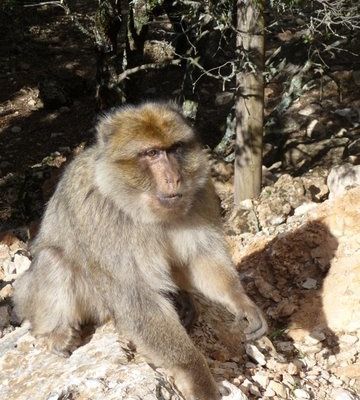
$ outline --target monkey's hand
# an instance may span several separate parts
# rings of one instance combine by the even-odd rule
[[[246,299],[246,301],[242,304],[241,311],[237,315],[235,320],[240,326],[244,326],[244,318],[247,322],[247,325],[244,331],[247,340],[254,340],[264,335],[268,331],[268,326],[262,312],[250,299]]]

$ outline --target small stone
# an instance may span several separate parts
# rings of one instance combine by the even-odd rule
[[[259,350],[255,345],[250,344],[246,344],[245,348],[246,350],[246,354],[258,363],[259,365],[264,366],[266,363],[265,357]]]
[[[223,395],[224,400],[248,400],[248,398],[239,388],[227,381],[222,381],[221,383],[224,388],[228,391],[228,394],[224,396]]]
[[[270,358],[266,363],[266,367],[270,370],[276,371],[278,368],[278,363],[274,358]]]
[[[290,375],[297,375],[299,373],[300,369],[297,365],[292,362],[291,362],[288,364],[287,371]]]
[[[316,345],[321,342],[317,339],[311,336],[306,336],[305,339],[305,344],[311,346]]]
[[[249,390],[252,395],[259,397],[261,397],[261,393],[258,387],[254,385],[252,385]]]
[[[332,392],[332,396],[333,400],[358,400],[360,399],[359,397],[352,394],[348,391],[342,388],[338,388],[340,389],[336,389]]]
[[[29,99],[27,103],[28,105],[32,107],[36,105],[36,100],[33,99]]]
[[[324,137],[326,134],[326,127],[320,122],[316,119],[314,119],[314,120],[310,122],[306,130],[306,135],[310,138],[316,138],[318,139]]]
[[[360,185],[360,165],[352,165],[347,163],[340,166],[336,166],[332,168],[328,176],[327,181],[327,185],[329,189],[329,199],[333,199],[343,194],[350,188]]]
[[[11,128],[11,132],[14,133],[20,133],[22,130],[23,129],[19,126],[14,126]]]
[[[248,379],[246,377],[242,383],[241,383],[240,387],[246,391],[246,392],[249,391],[250,387],[254,384]]]
[[[298,216],[307,214],[309,212],[313,210],[318,206],[316,203],[312,202],[306,202],[302,204],[294,210],[294,215]]]
[[[275,392],[274,390],[269,387],[268,386],[264,393],[264,395],[263,393],[264,397],[274,397],[276,393]]]
[[[8,259],[3,262],[3,268],[5,275],[10,275],[15,274],[16,269],[15,264],[11,259]]]
[[[4,261],[5,260],[10,258],[10,254],[9,247],[5,244],[0,243],[0,262]]]
[[[336,362],[336,357],[335,355],[331,355],[329,356],[327,362],[328,360],[328,365],[330,365],[330,366],[335,364]]]
[[[282,383],[274,381],[270,381],[270,382],[267,389],[269,388],[273,390],[277,395],[285,399],[287,399],[288,398],[287,393],[287,389]]]
[[[301,286],[304,288],[309,290],[314,289],[317,287],[317,280],[312,278],[307,278],[302,284]]]
[[[324,370],[322,370],[321,373],[322,377],[327,380],[330,378],[330,375],[328,371]]]
[[[8,298],[12,295],[13,291],[12,285],[10,284],[6,284],[0,291],[0,299],[4,299]]]
[[[338,387],[342,386],[343,385],[343,381],[335,376],[333,375],[329,378],[329,382],[332,383],[333,386]]]
[[[241,380],[238,378],[234,378],[232,383],[237,386],[240,386],[241,384]]]
[[[282,374],[282,384],[283,382],[286,386],[291,388],[292,389],[296,384],[296,382],[292,375],[284,371]]]
[[[267,373],[262,371],[257,371],[252,377],[253,381],[259,384],[261,387],[265,389],[268,386],[269,382],[269,378]]]
[[[310,397],[309,393],[302,389],[295,389],[294,392],[295,397],[298,399],[310,399]]]
[[[321,110],[321,106],[320,106],[316,104],[310,104],[303,109],[298,112],[298,114],[305,116],[307,116],[311,115],[320,110]]]
[[[20,254],[15,254],[14,259],[14,263],[16,271],[17,274],[21,274],[27,270],[30,266],[31,262],[29,258]]]
[[[264,336],[262,337],[263,338],[257,339],[256,343],[258,347],[259,347],[263,350],[268,353],[272,356],[276,356],[277,354],[276,348],[275,348],[273,343],[272,342],[268,337]]]
[[[312,357],[306,357],[305,356],[304,361],[306,365],[309,369],[314,367],[316,364],[316,360]],[[315,349],[316,348],[317,348],[318,349],[317,345],[316,347],[314,345],[315,348],[310,348],[309,348],[311,352],[315,353],[316,352]]]

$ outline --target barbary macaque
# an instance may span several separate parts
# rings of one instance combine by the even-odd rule
[[[170,294],[179,290],[197,291],[228,308],[238,322],[247,320],[246,336],[250,340],[261,336],[267,331],[267,324],[260,310],[246,295],[230,258],[222,231],[217,198],[209,176],[208,160],[197,141],[193,130],[173,104],[148,102],[140,105],[123,107],[102,118],[97,127],[97,142],[75,158],[68,166],[48,204],[39,233],[32,246],[34,256],[31,267],[16,281],[14,300],[19,318],[30,320],[33,334],[48,337],[52,350],[70,354],[79,344],[81,325],[87,323],[102,324],[111,317],[117,329],[127,336],[155,362],[168,369],[187,400],[214,400],[219,398],[218,389],[203,356],[192,342],[180,320]]]

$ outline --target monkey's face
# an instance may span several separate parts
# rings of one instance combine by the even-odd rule
[[[161,221],[180,217],[188,213],[192,206],[196,195],[206,183],[208,178],[207,158],[196,141],[193,131],[188,125],[180,114],[168,105],[152,103],[147,103],[138,107],[121,109],[105,119],[98,128],[100,143],[102,149],[101,156],[98,160],[96,170],[97,182],[101,190],[109,196],[127,213],[133,218],[146,222]]]

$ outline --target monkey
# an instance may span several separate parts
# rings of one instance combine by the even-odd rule
[[[197,320],[198,316],[197,308],[194,302],[193,298],[191,294],[182,290],[177,291],[179,292],[173,293],[169,293],[170,298],[172,299],[182,324],[188,332],[191,332],[194,325]]]
[[[203,356],[189,337],[177,314],[175,305],[168,294],[180,290],[200,292],[211,300],[222,304],[232,313],[239,326],[246,320],[245,332],[247,339],[254,339],[266,333],[267,324],[261,311],[246,294],[230,257],[221,225],[218,199],[210,178],[208,158],[198,141],[194,130],[174,104],[165,102],[145,102],[138,105],[123,106],[102,117],[97,126],[97,141],[69,162],[44,213],[39,232],[32,245],[33,260],[31,266],[15,283],[14,302],[19,319],[29,319],[34,336],[45,336],[52,350],[70,355],[79,345],[81,325],[87,323],[101,324],[112,318],[117,330],[130,338],[153,362],[166,368],[173,377],[178,388],[187,400],[215,400],[219,398],[219,390]]]

